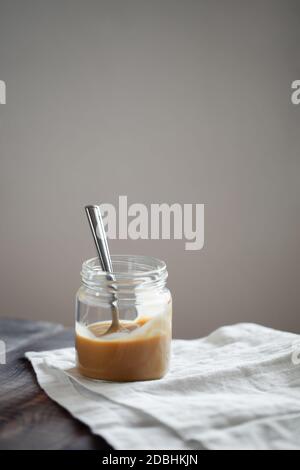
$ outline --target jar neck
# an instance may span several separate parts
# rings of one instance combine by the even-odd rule
[[[101,293],[105,292],[108,294],[118,291],[118,295],[135,293],[140,292],[146,292],[163,290],[165,288],[168,275],[165,263],[155,258],[142,256],[124,255],[112,255],[113,272],[113,276],[101,269],[98,258],[93,258],[84,262],[82,266],[81,276],[83,285],[92,290]]]

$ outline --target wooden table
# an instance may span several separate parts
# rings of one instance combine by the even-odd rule
[[[93,435],[86,426],[76,420],[65,410],[50,399],[41,389],[37,383],[34,372],[30,364],[23,356],[26,351],[37,351],[48,350],[70,346],[74,344],[73,333],[72,329],[66,329],[60,325],[42,322],[37,322],[22,320],[0,319],[0,339],[6,342],[7,356],[6,365],[0,365],[0,449],[87,449],[110,450],[109,445],[100,437]]]

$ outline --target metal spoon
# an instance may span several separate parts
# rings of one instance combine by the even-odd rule
[[[85,209],[92,233],[96,247],[101,267],[106,274],[107,279],[110,281],[116,281],[115,277],[113,273],[113,268],[110,254],[106,235],[101,214],[100,206],[95,205],[87,205]],[[139,326],[134,323],[121,324],[117,302],[117,286],[112,286],[115,291],[113,294],[112,309],[112,321],[110,326],[104,335],[110,334],[122,331],[131,331]]]

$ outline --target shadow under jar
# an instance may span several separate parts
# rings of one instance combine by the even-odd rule
[[[164,262],[151,257],[124,255],[116,255],[112,257],[114,280],[108,280],[106,273],[102,271],[97,257],[84,262],[82,268],[82,284],[76,295],[76,346],[77,366],[81,374],[89,378],[116,381],[136,381],[158,379],[165,375],[169,367],[172,332],[172,300],[170,292],[166,286],[168,273]],[[138,327],[130,331],[123,331],[111,334],[105,334],[111,323],[112,306],[116,299],[120,321],[123,326],[134,324]]]

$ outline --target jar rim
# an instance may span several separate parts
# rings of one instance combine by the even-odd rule
[[[114,269],[113,274],[118,280],[132,278],[137,279],[155,275],[160,277],[164,275],[167,270],[165,262],[155,257],[140,255],[115,254],[111,256],[113,266],[121,265],[123,267],[129,266],[131,268],[126,270]],[[99,260],[96,256],[83,262],[82,267],[82,274],[83,276],[88,273],[101,277],[106,278],[108,274],[107,272],[102,270]]]

